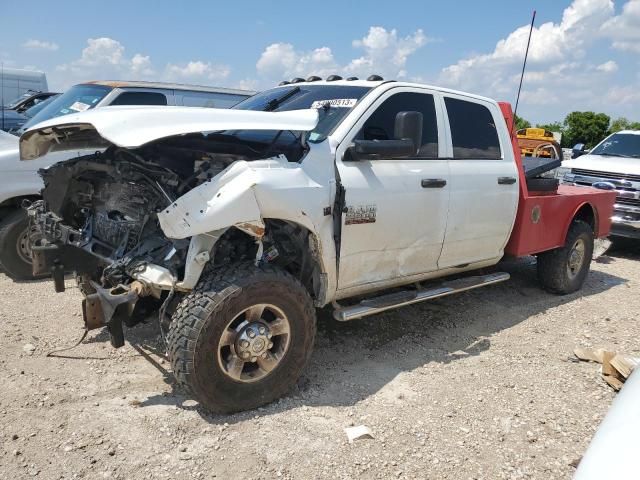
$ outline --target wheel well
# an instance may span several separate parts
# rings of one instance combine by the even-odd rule
[[[326,276],[322,267],[319,250],[319,243],[315,235],[305,227],[292,222],[273,219],[265,219],[265,235],[259,240],[243,231],[233,227],[228,229],[220,238],[214,247],[213,266],[216,267],[245,260],[255,261],[261,239],[263,248],[262,261],[279,267],[296,277],[305,287],[316,303],[322,303],[326,294]]]
[[[597,231],[597,217],[594,209],[590,204],[586,203],[581,206],[578,210],[574,216],[573,220],[580,220],[590,225],[593,232],[596,233]]]
[[[3,218],[14,210],[22,208],[22,201],[25,200],[34,201],[41,198],[35,195],[26,195],[24,196],[14,197],[6,200],[0,203],[0,220],[4,219]]]

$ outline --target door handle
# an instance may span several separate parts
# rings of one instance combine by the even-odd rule
[[[514,177],[499,177],[498,180],[498,184],[501,185],[512,185],[516,183],[516,178]]]
[[[441,188],[445,187],[447,183],[446,180],[442,179],[423,179],[422,178],[421,183],[422,188]]]

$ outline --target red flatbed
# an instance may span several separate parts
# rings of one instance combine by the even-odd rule
[[[569,227],[575,218],[581,219],[593,225],[595,238],[602,238],[609,235],[616,196],[616,192],[564,185],[559,185],[557,190],[548,192],[535,192],[529,190],[513,124],[513,114],[509,103],[499,102],[500,107],[511,134],[512,145],[519,173],[519,202],[517,215],[511,236],[505,248],[506,255],[519,256],[532,255],[564,246]]]

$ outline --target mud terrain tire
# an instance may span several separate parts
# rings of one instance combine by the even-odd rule
[[[213,412],[228,413],[252,409],[268,403],[282,396],[294,385],[310,359],[316,331],[316,318],[313,303],[307,291],[298,280],[282,270],[269,266],[257,267],[250,263],[243,263],[206,271],[195,289],[185,297],[176,308],[167,337],[168,352],[175,378],[202,406]],[[245,329],[250,327],[248,309],[253,309],[256,305],[270,305],[284,315],[289,325],[287,347],[274,368],[257,379],[249,381],[234,380],[225,370],[227,365],[220,352],[231,347],[220,347],[223,335],[231,329],[229,325],[244,318]],[[238,342],[247,336],[237,338],[232,344],[235,348],[227,358],[240,358],[241,351]],[[248,361],[241,369],[242,375],[246,377],[245,368],[257,368],[258,364]]]
[[[575,292],[581,288],[588,274],[593,254],[594,244],[594,233],[590,225],[583,221],[575,220],[570,227],[564,246],[538,255],[537,260],[537,271],[539,282],[544,289],[553,293],[563,295]]]

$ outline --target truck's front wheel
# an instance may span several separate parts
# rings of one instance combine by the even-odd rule
[[[0,264],[8,276],[15,280],[26,280],[33,279],[30,242],[29,241],[29,220],[25,211],[21,209],[11,213],[0,222]]]
[[[205,273],[194,291],[185,297],[175,311],[167,338],[169,356],[176,378],[205,408],[216,412],[227,413],[255,408],[279,398],[294,385],[310,358],[316,329],[315,312],[310,296],[300,282],[285,272],[268,266],[256,267],[250,264],[241,264]]]
[[[538,278],[543,288],[556,294],[567,294],[575,292],[581,288],[588,274],[593,253],[594,245],[594,233],[590,225],[585,222],[577,220],[571,224],[564,247],[537,255],[537,266]]]

